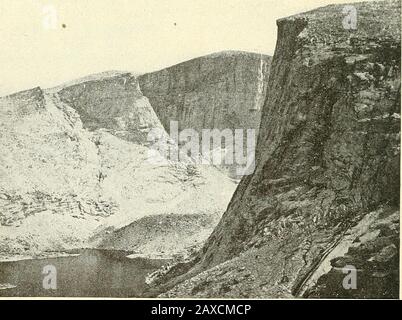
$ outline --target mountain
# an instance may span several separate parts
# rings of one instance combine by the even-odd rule
[[[170,128],[170,121],[179,121],[179,129],[192,128],[199,131],[208,128],[224,129],[229,128],[258,128],[260,119],[260,112],[265,98],[271,57],[266,55],[237,51],[228,51],[213,54],[190,60],[159,71],[139,76],[139,83],[142,92],[149,100],[166,130]]]
[[[165,254],[181,254],[189,247],[200,246],[214,228],[225,209],[236,186],[225,174],[213,167],[173,161],[169,161],[161,165],[148,160],[149,152],[153,141],[149,139],[150,130],[158,129],[168,140],[170,146],[175,145],[164,129],[173,120],[178,120],[180,128],[187,127],[199,130],[203,128],[258,128],[262,100],[265,96],[270,57],[246,52],[223,52],[191,60],[161,71],[139,76],[127,72],[111,71],[88,76],[50,89],[35,88],[0,98],[1,137],[0,168],[0,258],[40,256],[53,252],[83,247],[119,248],[152,255]],[[166,111],[166,106],[175,111],[176,117]],[[167,226],[160,232],[160,225]]]
[[[191,263],[174,268],[159,281],[159,292],[164,292],[161,297],[296,297],[399,298],[399,292],[400,85],[400,1],[395,1],[351,3],[357,14],[357,29],[344,28],[345,5],[332,5],[305,13],[278,20],[278,39],[270,70],[267,88],[268,94],[263,107],[256,156],[256,168],[253,174],[243,178],[222,218],[203,248]],[[347,290],[342,286],[346,274],[352,267],[357,273],[357,290]]]
[[[267,91],[268,76],[271,60],[271,56],[253,53],[237,51],[225,51],[193,59],[162,70],[139,76],[139,82],[142,93],[147,97],[166,130],[170,132],[170,121],[177,121],[179,130],[193,129],[201,134],[202,129],[217,129],[221,130],[228,129],[255,129],[257,133],[260,124],[261,110]],[[229,175],[236,178],[236,164],[218,166],[229,170]],[[244,133],[244,145],[246,142],[246,133]]]
[[[147,98],[142,95],[137,78],[129,73],[111,73],[89,78],[51,89],[36,88],[0,98],[0,223],[0,258],[39,256],[52,252],[98,245],[99,235],[109,234],[146,216],[172,214],[177,220],[182,215],[221,215],[225,208],[236,185],[231,180],[213,167],[193,165],[189,163],[168,162],[162,165],[149,161],[148,153],[150,149],[148,135],[151,129],[164,130]],[[156,250],[154,246],[148,246],[148,251]],[[98,234],[97,242],[92,242]],[[179,243],[177,250],[183,249]],[[157,218],[152,223],[159,223]]]

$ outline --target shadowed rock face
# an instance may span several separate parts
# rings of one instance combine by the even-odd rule
[[[198,58],[155,72],[140,76],[139,81],[142,92],[150,101],[165,128],[169,131],[169,125],[172,120],[179,121],[179,129],[191,128],[197,130],[205,128],[216,128],[220,129],[233,128],[258,128],[260,119],[261,110],[266,94],[266,88],[271,57],[259,54],[243,52],[222,52]]]
[[[161,165],[150,162],[146,143],[147,133],[153,128],[163,128],[147,99],[141,94],[136,78],[129,74],[120,74],[111,76],[103,75],[90,80],[47,90],[37,88],[0,98],[0,259],[16,256],[41,256],[47,251],[59,251],[98,245],[90,239],[101,241],[106,229],[108,234],[143,217],[154,215],[176,214],[178,220],[182,214],[190,215],[194,213],[202,217],[210,215],[222,215],[236,185],[213,167],[198,167],[184,163],[169,163]],[[205,239],[215,224],[213,220],[207,227],[199,227],[200,235]],[[179,242],[174,249],[180,251],[184,246],[193,245],[190,241],[185,244]],[[150,244],[143,251],[158,251],[157,246]],[[164,237],[175,237],[175,229]],[[147,225],[158,222],[158,218],[153,218]],[[123,242],[119,248],[131,249]],[[189,219],[190,223],[197,223],[196,219]],[[148,241],[142,236],[144,244]]]
[[[84,127],[92,131],[102,128],[106,129],[112,132],[116,135],[127,140],[142,143],[146,142],[148,133],[151,128],[162,128],[161,124],[157,116],[153,110],[147,98],[143,96],[139,88],[137,78],[129,73],[97,80],[88,81],[64,88],[57,93],[61,101],[73,107],[81,117]]]
[[[257,150],[257,166],[253,175],[243,178],[226,212],[200,254],[197,263],[187,276],[209,269],[173,288],[166,296],[290,297],[295,296],[338,297],[398,297],[399,269],[399,210],[400,104],[400,1],[353,3],[357,10],[358,25],[356,30],[344,30],[342,23],[344,16],[341,5],[329,6],[278,21],[278,42],[271,66],[267,90],[269,93],[263,108]],[[343,269],[347,264],[357,267],[357,290],[346,290],[342,288]]]

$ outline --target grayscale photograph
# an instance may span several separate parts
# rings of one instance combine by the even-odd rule
[[[40,298],[199,299],[400,299],[400,173],[401,81],[401,1],[293,0],[85,0],[0,0],[0,299]],[[160,306],[151,313],[162,315],[169,311]],[[244,305],[232,310],[247,313],[249,306]]]

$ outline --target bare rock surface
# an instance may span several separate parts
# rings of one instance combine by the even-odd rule
[[[189,166],[181,163],[154,164],[148,160],[147,133],[153,128],[163,128],[146,97],[142,95],[136,78],[130,74],[112,74],[46,90],[37,88],[0,98],[0,223],[0,257],[5,258],[12,256],[39,256],[45,252],[92,246],[89,239],[107,229],[110,233],[145,216],[171,214],[179,215],[204,214],[222,214],[236,185],[214,168]],[[192,199],[196,199],[196,206],[191,205]]]
[[[202,129],[217,129],[221,130],[228,129],[232,130],[239,129],[255,129],[257,137],[260,121],[261,111],[267,92],[268,77],[271,61],[271,56],[247,52],[234,51],[220,52],[187,61],[162,70],[139,76],[139,82],[142,93],[148,98],[165,129],[170,132],[170,121],[178,121],[179,130],[192,129],[201,134]],[[236,177],[235,169],[236,165],[223,165],[219,168],[225,168],[231,177]],[[246,130],[243,137],[246,142]]]
[[[343,5],[333,5],[287,18],[278,21],[278,41],[269,76],[266,101],[263,108],[257,150],[257,166],[253,175],[243,178],[220,222],[194,261],[174,268],[161,280],[155,294],[162,292],[164,297],[292,297],[296,296],[373,298],[378,297],[398,298],[399,281],[399,199],[400,113],[400,1],[395,1],[352,3],[357,11],[358,24],[356,31],[343,28]],[[358,290],[345,290],[342,286],[342,268],[353,264],[358,270]]]
[[[213,214],[207,212],[200,214],[168,214],[148,216],[137,220],[126,226],[112,233],[96,235],[102,240],[97,246],[98,248],[115,250],[129,250],[134,252],[133,257],[141,256],[152,257],[164,257],[173,258],[178,261],[186,260],[200,249],[217,224],[221,216],[218,211]]]
[[[225,129],[230,128],[258,128],[260,119],[261,109],[265,99],[271,56],[245,52],[230,51],[216,53],[187,61],[162,70],[140,76],[139,80],[141,91],[150,101],[165,128],[169,130],[170,121],[174,120],[179,122],[180,129],[191,128],[198,130],[209,128]]]

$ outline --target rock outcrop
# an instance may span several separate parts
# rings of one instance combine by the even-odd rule
[[[352,3],[357,13],[357,30],[345,29],[343,23],[345,16],[343,5],[333,5],[283,19],[278,21],[278,40],[269,75],[267,99],[263,107],[257,149],[257,166],[253,175],[243,178],[219,224],[196,259],[184,269],[188,272],[165,283],[161,290],[171,289],[164,296],[233,297],[292,297],[296,296],[373,298],[382,297],[397,298],[399,294],[399,226],[400,118],[400,1],[395,1]],[[344,269],[354,265],[357,271],[357,289],[348,290],[343,287]],[[169,277],[178,276],[174,272],[174,267]]]
[[[164,130],[147,98],[142,95],[136,78],[130,74],[115,74],[47,90],[37,88],[0,98],[0,251],[0,257],[41,255],[44,251],[57,251],[80,247],[88,247],[93,236],[107,229],[109,233],[145,216],[171,214],[178,216],[182,214],[221,214],[225,209],[235,186],[227,177],[212,167],[198,167],[184,163],[155,164],[148,159],[147,133],[154,128]]]
[[[187,61],[162,70],[139,76],[139,82],[142,93],[147,97],[166,130],[169,130],[170,121],[179,121],[179,129],[191,128],[198,130],[209,128],[225,129],[242,128],[259,128],[261,109],[265,99],[271,56],[245,52],[230,51],[217,53]]]
[[[92,131],[99,129],[105,129],[117,136],[126,140],[139,143],[145,143],[150,129],[155,128],[162,127],[160,122],[149,102],[142,94],[136,77],[128,73],[117,76],[106,78],[99,81],[88,81],[63,88],[58,93],[60,100],[73,108],[79,115],[85,129]]]
[[[139,81],[142,93],[148,98],[165,129],[169,132],[171,121],[177,121],[179,130],[188,129],[193,129],[200,133],[202,129],[255,129],[257,135],[260,122],[261,110],[266,95],[271,56],[247,52],[227,51],[213,54],[190,60],[162,70],[140,76]],[[231,176],[236,176],[235,169],[237,164],[219,167],[228,169]],[[244,133],[244,143],[246,140],[246,133]]]
[[[98,248],[114,250],[129,250],[137,253],[133,255],[145,256],[161,258],[165,256],[172,257],[178,260],[188,259],[190,255],[195,253],[200,249],[219,221],[220,215],[218,211],[214,214],[207,213],[199,214],[170,214],[147,216],[137,220],[128,225],[109,234],[98,234],[96,237],[102,239],[97,246]]]

